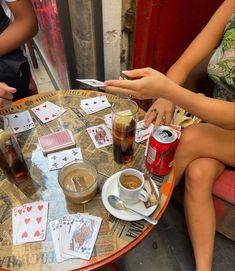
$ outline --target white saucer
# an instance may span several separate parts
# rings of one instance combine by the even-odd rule
[[[102,200],[105,207],[113,216],[122,220],[129,221],[136,221],[144,219],[140,216],[136,214],[129,212],[130,211],[120,210],[116,209],[111,206],[108,201],[108,196],[110,195],[114,195],[119,196],[118,187],[118,183],[117,183],[119,175],[120,175],[121,171],[114,174],[107,179],[103,187],[102,192]],[[141,202],[135,203],[137,204],[129,205],[127,204],[126,206],[131,208],[147,216],[151,215],[154,211],[156,209],[157,205],[146,208],[143,202],[139,201]]]

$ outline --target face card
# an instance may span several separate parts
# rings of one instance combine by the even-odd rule
[[[59,131],[54,133],[42,136],[38,138],[39,143],[43,153],[47,153],[55,151],[62,149],[66,147],[70,147],[75,145],[75,142],[71,131],[67,129],[65,130]]]
[[[8,119],[10,127],[11,127],[14,132],[14,133],[18,133],[29,130],[35,127],[35,125],[31,116],[28,110],[22,112],[11,114],[4,116],[4,126],[6,126],[6,123],[7,119]]]
[[[81,160],[83,159],[81,151],[82,150],[78,147],[79,148],[75,148],[54,153],[48,154],[48,157],[49,169],[52,170],[60,169],[61,168],[66,164],[73,161]]]
[[[12,217],[13,219],[13,241],[16,244],[21,244],[29,242],[41,241],[45,239],[46,233],[47,218],[48,208],[48,202],[38,201],[39,202],[28,203],[21,206],[13,209]]]
[[[87,131],[96,147],[97,148],[98,148],[110,145],[113,143],[112,135],[111,134],[107,127],[106,128],[105,124],[100,124],[102,125],[99,125],[91,127],[88,128]]]
[[[57,118],[67,110],[63,108],[52,103],[48,101],[45,102],[31,109],[36,116],[44,123],[46,123],[53,120]]]
[[[142,120],[138,122],[136,128],[136,134],[135,139],[136,143],[139,143],[145,140],[149,137],[152,132],[154,128],[154,125],[152,123],[148,126],[150,127],[145,127],[144,124],[144,120]]]
[[[105,87],[105,86],[104,82],[96,80],[97,79],[75,79],[78,81],[85,84],[89,85],[93,87]]]
[[[99,230],[102,220],[101,218],[89,215],[85,216],[81,216],[78,220],[78,221],[74,223],[69,234],[66,247],[65,250],[69,255],[87,260],[89,260],[91,256]]]
[[[97,96],[97,97],[85,99],[82,99],[80,102],[80,106],[87,114],[91,114],[107,108],[110,107],[111,107],[111,105],[108,100],[106,96]]]

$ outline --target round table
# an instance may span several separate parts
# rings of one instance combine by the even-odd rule
[[[103,205],[101,197],[102,187],[108,177],[125,168],[126,166],[116,164],[113,160],[112,145],[96,149],[86,130],[88,127],[104,123],[104,115],[110,113],[110,107],[94,114],[88,115],[80,108],[80,100],[87,98],[105,95],[111,104],[118,100],[117,96],[95,91],[78,89],[74,90],[51,91],[29,97],[15,102],[11,107],[0,110],[0,114],[4,115],[29,110],[36,126],[35,128],[16,135],[22,148],[24,156],[30,169],[31,180],[26,180],[17,186],[11,183],[1,174],[0,189],[0,243],[1,247],[0,262],[0,268],[24,270],[93,270],[109,264],[132,249],[146,237],[154,227],[143,220],[130,222],[120,220],[110,215]],[[83,159],[88,160],[97,166],[98,175],[99,191],[93,200],[83,205],[74,205],[66,201],[63,192],[58,183],[58,171],[49,171],[47,158],[43,155],[38,143],[38,137],[47,134],[58,131],[63,129],[71,129],[76,142],[76,146],[81,148]],[[88,213],[102,218],[102,223],[91,259],[87,261],[79,259],[67,260],[61,263],[56,262],[51,234],[49,227],[49,222],[66,214],[78,212]],[[42,199],[49,202],[47,234],[45,241],[13,246],[12,241],[12,227],[11,210],[16,206]],[[49,101],[65,108],[66,112],[56,119],[44,124],[29,109],[46,101]],[[175,174],[173,169],[167,180],[161,187],[162,194],[160,204],[151,216],[159,220],[167,206],[172,193]],[[146,141],[135,145],[135,157],[133,163],[127,166],[142,170],[145,163],[144,149]],[[143,119],[145,112],[139,109],[139,120]]]

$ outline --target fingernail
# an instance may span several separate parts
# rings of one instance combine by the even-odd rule
[[[13,93],[17,92],[17,89],[12,87],[9,87],[9,90]]]
[[[127,75],[131,72],[127,70],[126,71],[122,71],[122,73]]]

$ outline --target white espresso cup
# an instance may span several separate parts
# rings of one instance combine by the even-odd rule
[[[149,198],[149,194],[144,190],[144,177],[143,173],[135,169],[131,168],[122,171],[119,176],[118,182],[119,196],[125,203],[130,204],[134,204],[140,201],[146,202]]]

